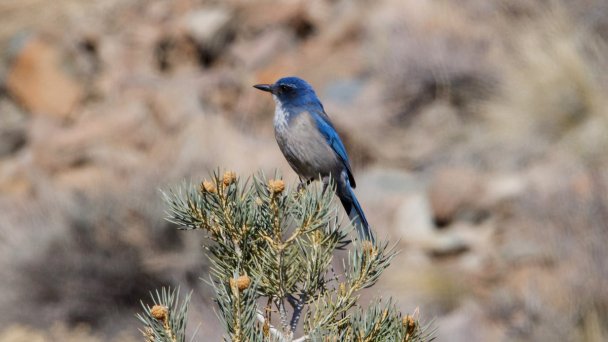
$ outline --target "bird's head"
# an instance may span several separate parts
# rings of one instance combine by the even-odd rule
[[[318,103],[319,101],[311,85],[304,80],[297,77],[286,77],[280,79],[273,84],[258,84],[253,86],[257,89],[271,93],[275,99],[283,105],[289,105],[298,106],[313,103]]]

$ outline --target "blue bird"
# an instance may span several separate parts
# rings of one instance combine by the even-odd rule
[[[263,84],[253,85],[257,89],[271,93],[275,102],[274,126],[275,136],[280,149],[290,165],[303,182],[309,183],[321,176],[326,185],[330,176],[336,183],[336,193],[349,217],[355,226],[361,240],[374,241],[374,237],[361,207],[353,191],[356,185],[345,147],[326,112],[311,85],[302,79],[295,77],[285,77],[272,84]]]

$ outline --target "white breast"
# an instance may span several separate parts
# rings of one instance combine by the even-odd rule
[[[284,109],[281,103],[276,96],[272,95],[275,102],[275,113],[273,122],[276,130],[284,130],[287,128],[287,124],[288,114]]]

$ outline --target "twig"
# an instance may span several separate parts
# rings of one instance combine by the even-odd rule
[[[308,335],[305,335],[303,336],[293,340],[292,342],[302,342],[306,341],[309,337]]]
[[[270,334],[271,334],[280,341],[283,342],[287,342],[287,340],[283,334],[277,329],[272,325],[268,322],[269,330]],[[264,314],[263,314],[259,311],[257,311],[256,316],[258,320],[260,323],[265,324],[265,319]]]
[[[283,299],[276,299],[276,303],[275,304],[277,307],[279,311],[281,324],[282,327],[284,332],[287,332],[288,325],[287,322],[287,314],[285,309],[285,305]]]

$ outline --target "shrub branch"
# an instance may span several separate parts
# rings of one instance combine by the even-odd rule
[[[401,316],[391,301],[375,300],[366,310],[358,304],[361,291],[374,285],[396,255],[395,247],[383,242],[359,241],[350,237],[351,230],[343,228],[333,203],[333,191],[324,191],[333,188],[331,179],[326,187],[320,182],[314,182],[291,191],[277,175],[269,180],[262,173],[243,183],[233,172],[215,172],[210,179],[204,181],[198,186],[184,184],[176,190],[162,192],[168,207],[168,220],[187,230],[202,230],[208,238],[205,248],[211,263],[209,282],[214,289],[218,315],[224,326],[226,340],[237,341],[427,341],[432,339],[428,326],[421,326],[416,315]],[[144,335],[151,328],[152,341],[182,342],[184,337],[186,304],[177,307],[177,293],[163,290],[163,294],[153,297],[154,303],[169,308],[165,321],[158,321],[148,311],[152,308],[144,307],[144,314],[138,316],[144,324]],[[332,267],[336,250],[348,248],[348,257],[342,261],[342,272],[335,273]]]

